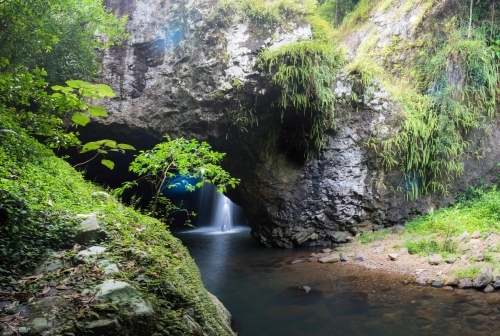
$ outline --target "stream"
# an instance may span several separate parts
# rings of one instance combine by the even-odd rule
[[[232,231],[222,232],[208,228],[174,233],[188,248],[199,267],[204,284],[209,291],[217,296],[233,315],[235,322],[235,328],[239,335],[249,336],[382,335],[500,335],[500,296],[498,292],[487,294],[478,291],[456,289],[451,291],[413,285],[411,278],[340,264],[323,264],[315,262],[290,263],[297,259],[306,259],[313,252],[317,253],[321,248],[275,249],[263,248],[250,237],[249,229],[245,227],[233,227]],[[307,286],[312,289],[307,293],[299,286]]]

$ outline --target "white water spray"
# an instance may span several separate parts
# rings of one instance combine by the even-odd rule
[[[198,212],[199,215],[198,226],[209,227],[214,231],[224,232],[228,232],[233,229],[234,205],[227,197],[222,194],[218,193],[215,186],[206,183],[202,188],[200,195],[200,204]]]

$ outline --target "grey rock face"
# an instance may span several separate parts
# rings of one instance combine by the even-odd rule
[[[153,313],[151,306],[147,303],[135,289],[126,282],[110,280],[106,280],[97,287],[98,291],[95,297],[97,301],[104,301],[109,300],[114,303],[124,303],[130,305],[135,315],[140,316],[151,316]]]
[[[96,260],[98,257],[106,251],[106,247],[97,246],[93,246],[85,250],[78,252],[75,258],[77,260],[81,262],[87,262]]]
[[[248,23],[238,20],[222,25],[213,24],[209,18],[214,2],[206,0],[196,2],[180,0],[173,3],[165,0],[117,1],[107,0],[108,10],[120,15],[129,15],[128,30],[133,37],[123,45],[104,52],[102,80],[112,86],[118,97],[106,103],[110,117],[90,123],[83,132],[104,133],[108,137],[143,148],[149,148],[165,134],[172,136],[208,140],[214,149],[227,153],[223,167],[243,181],[236,191],[228,191],[228,196],[243,207],[252,229],[252,236],[266,246],[294,247],[299,245],[320,246],[346,242],[360,231],[369,231],[375,226],[388,226],[402,223],[416,215],[445,204],[450,200],[439,196],[406,202],[403,191],[393,192],[384,186],[401,187],[402,175],[396,171],[384,171],[375,153],[364,144],[377,132],[388,136],[393,131],[399,108],[381,86],[375,83],[367,92],[359,92],[357,101],[338,106],[335,115],[338,121],[322,150],[307,162],[287,146],[286,137],[288,128],[304,120],[293,117],[283,123],[276,135],[279,146],[266,150],[261,145],[261,139],[267,139],[269,132],[266,126],[279,119],[279,111],[268,109],[280,93],[270,87],[268,77],[256,66],[259,50],[263,47],[275,47],[293,41],[311,38],[311,28],[306,24],[288,22],[289,29],[278,29],[263,35],[254,35]],[[469,175],[458,181],[451,191],[459,190],[481,176],[487,181],[496,179],[498,146],[483,144],[490,149],[479,166],[476,161],[466,163],[465,170]],[[248,134],[236,125],[231,103],[237,98],[246,107],[254,109],[260,126],[247,127]],[[350,101],[351,94],[357,90],[347,76],[340,74],[333,89],[337,99]],[[397,30],[406,37],[414,31],[409,25],[409,17],[404,16],[398,20]],[[380,18],[376,29],[394,26]],[[495,134],[486,141],[497,144],[500,134]],[[363,37],[356,36],[357,46]]]
[[[99,225],[95,214],[92,214],[85,215],[80,215],[80,217],[85,218],[81,223],[78,231],[75,237],[75,242],[82,245],[87,245],[92,242],[96,242],[98,243],[106,239],[107,235],[105,231]]]
[[[228,328],[230,329],[232,319],[232,315],[231,314],[228,310],[220,301],[216,296],[210,293],[209,294],[210,298],[216,307],[217,309],[221,314],[221,315],[225,317],[225,321]]]
[[[483,266],[476,275],[473,282],[474,287],[479,288],[485,287],[487,285],[492,281],[492,271],[490,267],[486,266]]]

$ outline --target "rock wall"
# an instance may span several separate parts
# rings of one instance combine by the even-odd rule
[[[327,245],[344,242],[360,231],[404,222],[416,214],[426,212],[450,201],[442,197],[431,197],[409,202],[404,199],[405,180],[398,171],[386,172],[377,163],[376,153],[364,145],[374,130],[389,132],[395,122],[399,109],[381,87],[375,84],[369,95],[353,87],[353,79],[340,74],[335,90],[338,100],[346,102],[335,111],[339,122],[330,134],[327,145],[311,161],[297,160],[291,151],[279,146],[265,150],[261,144],[268,135],[266,125],[280,116],[263,113],[261,107],[271,105],[276,93],[266,89],[267,78],[255,65],[260,48],[277,46],[292,41],[310,38],[311,30],[307,24],[291,22],[289,29],[279,29],[256,35],[247,22],[237,17],[225,22],[214,21],[210,14],[217,2],[211,1],[126,0],[122,1],[108,0],[106,6],[117,15],[129,15],[128,29],[133,37],[122,46],[113,48],[104,54],[102,79],[113,87],[118,97],[106,103],[111,116],[101,124],[90,126],[88,131],[112,133],[115,138],[141,147],[141,139],[159,139],[163,135],[191,137],[209,141],[215,149],[227,153],[227,158],[223,164],[233,175],[242,179],[242,184],[228,195],[243,207],[255,238],[266,246],[294,247],[300,245]],[[417,8],[413,8],[397,22],[398,29],[393,30],[388,22],[394,15],[375,15],[370,18],[378,31],[389,30],[380,41],[382,48],[396,33],[410,40],[420,30],[412,26],[425,27]],[[455,184],[454,191],[462,189],[481,175],[486,181],[496,179],[498,151],[495,146],[487,147],[485,160],[479,163],[473,160],[467,163],[468,174]],[[260,125],[243,129],[230,109],[236,101],[254,105]],[[353,53],[362,47],[363,32],[345,38]],[[481,138],[494,144],[500,136],[494,132]],[[445,15],[454,6],[444,6],[444,10],[435,9],[433,16]],[[357,91],[359,99],[353,103],[350,99],[352,91]],[[301,121],[293,118],[288,123]],[[288,125],[282,125],[283,133]]]

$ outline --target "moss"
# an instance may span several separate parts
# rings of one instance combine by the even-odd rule
[[[26,135],[4,115],[0,115],[0,123],[4,132],[0,136],[0,191],[6,192],[22,201],[26,207],[35,213],[43,213],[46,218],[51,218],[50,214],[65,214],[65,218],[73,218],[80,213],[96,213],[102,227],[112,234],[113,239],[107,243],[108,250],[112,252],[115,260],[124,264],[129,263],[130,267],[124,268],[117,278],[124,280],[133,285],[147,298],[151,301],[155,310],[155,327],[157,334],[180,335],[192,334],[183,316],[189,313],[208,335],[229,335],[233,334],[215,307],[201,281],[199,272],[194,262],[178,239],[173,237],[163,223],[150,217],[145,216],[133,209],[123,205],[113,197],[95,198],[92,194],[103,189],[84,180],[82,175],[35,140]],[[40,257],[44,248],[53,246],[46,237],[48,231],[37,231],[35,236],[45,243],[38,247],[38,255],[28,256],[32,262]],[[132,248],[139,249],[148,253],[148,258],[130,263],[128,252]],[[34,227],[30,221],[18,226],[21,232],[26,232]],[[65,246],[73,243],[53,229],[55,239],[66,239]],[[147,284],[139,283],[135,280],[139,273],[148,279]],[[44,222],[44,225],[58,227],[63,225],[60,221]],[[15,274],[7,275],[4,272],[2,280],[15,279]],[[6,130],[16,132],[10,136],[1,136]],[[31,154],[29,160],[23,159],[26,155],[22,151],[27,151]],[[17,255],[21,259],[27,256]]]

